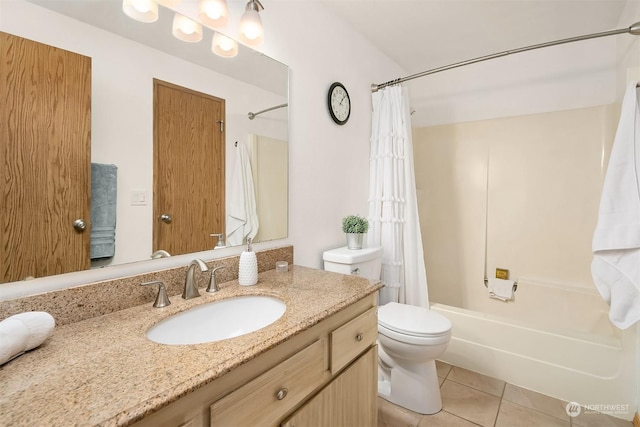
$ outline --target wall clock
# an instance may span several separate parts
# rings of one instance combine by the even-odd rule
[[[328,106],[330,114],[335,123],[339,125],[344,125],[348,120],[350,116],[351,107],[349,95],[345,87],[340,82],[335,82],[330,87],[328,94]]]

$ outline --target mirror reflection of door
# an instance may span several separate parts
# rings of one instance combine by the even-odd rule
[[[0,150],[0,167],[3,175],[0,183],[0,282],[18,281],[30,276],[41,277],[89,268],[90,208],[91,58],[5,33],[0,32]],[[76,219],[83,219],[87,225],[84,231],[75,231],[73,224]]]
[[[225,100],[154,79],[154,205],[153,250],[165,250],[174,255],[213,249],[218,241],[209,234],[225,233],[225,140],[224,136]]]

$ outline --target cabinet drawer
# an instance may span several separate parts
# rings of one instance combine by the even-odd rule
[[[282,418],[287,413],[322,383],[325,377],[325,348],[327,344],[326,338],[315,342],[238,389],[213,404],[210,408],[211,426],[250,426],[254,425],[269,426],[277,424]]]
[[[377,336],[377,307],[374,307],[335,330],[330,334],[331,344],[331,373],[334,374],[345,366],[356,357],[370,346],[376,342]]]

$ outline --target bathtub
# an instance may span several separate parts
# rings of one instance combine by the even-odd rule
[[[538,285],[521,281],[514,302],[482,301],[482,310],[456,307],[440,303],[431,303],[431,309],[449,318],[453,324],[453,334],[450,344],[440,360],[464,368],[504,380],[509,383],[570,402],[577,402],[591,409],[629,420],[637,409],[636,390],[637,368],[635,327],[622,332],[609,323],[607,311],[602,309],[602,302],[596,293]],[[571,310],[564,310],[556,304],[570,300]],[[545,303],[541,306],[535,295],[544,293]],[[488,313],[492,306],[496,309]]]

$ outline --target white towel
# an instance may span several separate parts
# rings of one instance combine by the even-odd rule
[[[487,288],[488,286],[489,297],[503,301],[508,301],[514,299],[514,295],[516,283],[514,280],[509,280],[494,278],[489,278]]]
[[[594,254],[591,268],[593,279],[603,299],[610,305],[609,318],[619,329],[625,329],[640,320],[640,123],[639,90],[635,81],[630,83],[625,93],[618,126],[606,174],[600,203],[598,223],[594,233],[592,246]]]
[[[0,365],[1,365],[26,352],[41,345],[51,333],[55,326],[55,320],[49,313],[43,312],[24,312],[12,316],[0,322]]]
[[[227,245],[232,246],[242,245],[245,237],[255,237],[259,226],[252,172],[248,150],[246,144],[241,141],[238,143],[232,175],[227,218]]]

